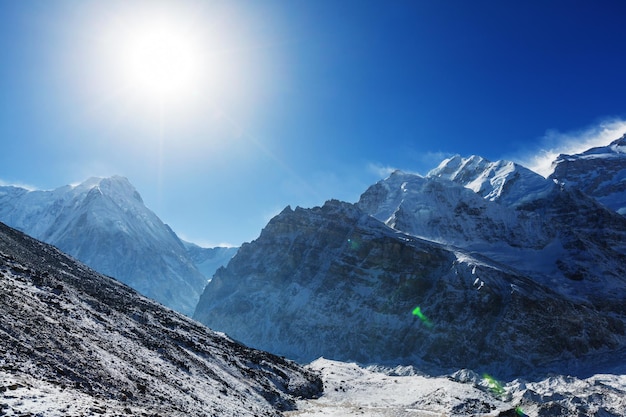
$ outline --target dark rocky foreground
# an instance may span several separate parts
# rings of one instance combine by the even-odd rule
[[[6,397],[0,408],[0,415],[29,415],[29,401],[8,401],[23,392],[32,392],[40,383],[48,387],[49,396],[45,400],[52,406],[61,394],[73,398],[91,398],[91,410],[78,410],[76,415],[106,415],[195,416],[279,416],[283,410],[293,409],[297,397],[311,398],[321,394],[322,382],[316,374],[280,357],[244,346],[150,300],[111,278],[99,274],[50,246],[29,237],[0,223],[0,381],[10,381],[0,387]],[[99,404],[94,410],[93,401]]]

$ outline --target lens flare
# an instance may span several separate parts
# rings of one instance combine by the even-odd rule
[[[420,319],[425,326],[429,328],[432,328],[433,326],[432,322],[421,312],[421,310],[420,306],[418,306],[413,309],[412,314]]]
[[[489,387],[493,394],[500,397],[504,395],[505,391],[501,383],[491,376],[485,373],[484,375],[483,373],[483,377],[488,383]]]
[[[359,244],[361,243],[353,239],[348,239],[347,242],[351,250],[358,250],[361,245]]]
[[[520,406],[517,406],[515,409],[516,414],[520,417],[530,417],[525,413],[524,413]]]

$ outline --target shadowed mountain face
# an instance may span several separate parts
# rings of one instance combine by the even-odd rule
[[[48,411],[64,398],[74,399],[65,406],[79,415],[96,412],[101,415],[230,416],[279,416],[281,410],[292,408],[295,397],[318,395],[323,387],[317,376],[282,358],[244,346],[148,299],[121,283],[97,273],[54,248],[31,238],[0,223],[0,381],[14,381],[1,389],[11,391],[11,398],[33,398],[30,390],[45,386],[40,402],[46,402]],[[3,405],[3,411],[19,415],[28,404],[26,399]]]
[[[517,271],[477,254],[416,238],[389,228],[351,204],[332,201],[320,208],[285,210],[270,222],[256,241],[243,246],[227,268],[219,269],[201,299],[194,317],[246,343],[303,361],[322,356],[335,359],[368,363],[430,365],[498,370],[500,374],[526,373],[530,369],[545,369],[555,361],[581,357],[621,346],[625,343],[623,311],[601,311],[586,303],[578,303]]]

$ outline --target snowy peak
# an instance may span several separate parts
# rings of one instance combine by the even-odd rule
[[[455,245],[470,249],[491,247],[501,252],[507,247],[542,248],[553,238],[553,231],[543,223],[539,216],[524,215],[513,209],[496,203],[485,198],[463,185],[445,178],[437,177],[423,177],[416,175],[398,172],[370,187],[361,197],[357,204],[359,208],[391,227],[409,234],[438,242]],[[442,167],[447,171],[448,166]]]
[[[134,200],[143,205],[143,200],[138,192],[126,177],[117,176],[113,176],[108,178],[92,177],[82,183],[72,187],[74,191],[80,194],[95,189],[117,201],[130,201]]]
[[[544,196],[554,189],[554,184],[536,173],[520,165],[510,161],[502,161],[491,162],[479,156],[471,156],[467,158],[463,158],[457,155],[444,161],[436,168],[428,173],[426,177],[446,179],[461,184],[490,201],[495,201],[508,206],[515,207]]]
[[[549,177],[567,186],[579,189],[588,195],[594,198],[609,208],[621,214],[626,216],[626,135],[625,135],[606,146],[592,148],[584,152],[573,155],[559,155],[553,163],[553,172]]]
[[[60,187],[51,191],[28,191],[13,187],[0,187],[0,221],[56,246],[102,273],[117,278],[150,297],[178,311],[191,315],[207,279],[194,264],[183,244],[173,231],[159,219],[157,215],[147,208],[138,192],[125,177],[116,176],[108,178],[91,178],[77,185]]]
[[[622,158],[626,157],[626,134],[620,138],[613,141],[609,145],[591,148],[578,154],[569,155],[567,154],[560,154],[553,163],[554,168],[564,161],[574,161],[580,159]]]

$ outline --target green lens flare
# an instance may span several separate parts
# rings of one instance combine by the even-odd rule
[[[429,329],[433,326],[431,321],[421,312],[421,309],[418,305],[412,312],[413,315],[418,317]]]
[[[491,376],[487,374],[483,374],[483,378],[488,382],[490,390],[496,395],[500,396],[504,395],[505,391],[500,382],[495,379]]]
[[[354,250],[358,250],[360,246],[360,242],[356,241],[352,239],[348,239],[347,242],[350,248],[350,249]]]

